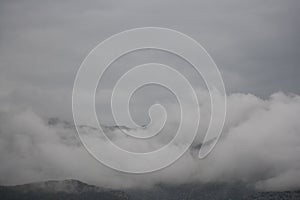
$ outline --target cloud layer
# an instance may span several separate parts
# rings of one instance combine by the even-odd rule
[[[193,182],[213,182],[217,181],[228,182],[240,181],[253,185],[262,190],[287,190],[300,188],[300,160],[299,156],[300,150],[300,126],[299,122],[300,114],[300,96],[291,94],[275,93],[265,100],[250,94],[233,94],[228,97],[228,116],[222,137],[213,152],[205,160],[198,160],[195,153],[198,149],[193,148],[174,164],[166,169],[153,173],[141,175],[132,175],[120,173],[103,166],[91,157],[82,146],[72,124],[56,119],[46,121],[32,110],[26,109],[1,108],[0,117],[0,178],[1,184],[15,184],[52,179],[74,178],[102,186],[119,188],[126,187],[137,187],[142,186],[146,187],[159,183],[179,184]],[[144,149],[146,151],[165,142],[162,138],[155,140],[148,147],[141,145],[125,137],[123,133],[117,129],[108,127],[105,131],[110,138],[117,143],[138,150]],[[87,133],[98,131],[90,127],[81,126]],[[168,129],[161,134],[172,135],[172,129]],[[208,117],[204,114],[203,118]]]

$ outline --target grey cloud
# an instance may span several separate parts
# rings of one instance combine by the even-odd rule
[[[13,184],[52,179],[76,178],[102,186],[119,188],[128,187],[148,187],[158,183],[180,184],[192,182],[209,182],[218,181],[231,183],[237,181],[253,185],[262,190],[276,190],[299,189],[300,185],[299,181],[300,167],[299,150],[298,145],[300,141],[299,133],[300,127],[298,122],[300,110],[300,97],[296,95],[289,95],[282,93],[275,93],[267,100],[263,100],[253,95],[233,94],[228,97],[228,119],[221,139],[209,157],[203,160],[199,160],[192,151],[187,152],[184,156],[171,166],[155,173],[140,175],[131,175],[119,173],[104,166],[92,158],[80,144],[74,128],[56,122],[48,124],[33,111],[27,110],[1,111],[1,118],[0,136],[1,150],[0,157],[2,161],[0,172],[1,184]],[[157,139],[147,145],[143,145],[127,137],[116,129],[107,129],[107,134],[111,136],[112,140],[124,148],[129,147],[129,150],[148,151],[158,147],[167,140]],[[87,133],[98,130],[91,128],[86,128]],[[165,134],[173,134],[174,130],[170,128]],[[101,140],[99,145],[105,145]],[[210,117],[204,115],[203,118]]]

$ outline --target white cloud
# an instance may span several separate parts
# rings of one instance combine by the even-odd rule
[[[100,164],[90,156],[78,142],[77,136],[73,129],[62,124],[49,125],[32,110],[5,110],[0,113],[0,149],[0,157],[1,161],[0,174],[2,184],[14,184],[54,179],[76,178],[91,183],[109,187],[125,187],[150,186],[156,183],[168,183],[177,184],[195,181],[203,182],[220,181],[230,182],[235,181],[242,181],[255,184],[258,189],[274,190],[299,189],[300,163],[299,153],[300,133],[300,97],[296,95],[289,95],[282,93],[276,93],[265,101],[253,95],[233,94],[228,97],[228,117],[222,137],[210,156],[204,160],[200,160],[193,154],[193,150],[186,154],[175,164],[161,171],[142,175],[131,175],[119,173]],[[148,150],[160,146],[163,140],[153,140],[151,145],[142,145],[125,137],[120,131],[112,130],[107,134],[113,135],[113,140],[120,144],[126,145],[136,150]],[[172,135],[172,129],[166,129],[168,133]]]

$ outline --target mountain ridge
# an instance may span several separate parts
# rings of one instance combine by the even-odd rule
[[[266,200],[283,199],[296,200],[300,199],[300,191],[270,192],[260,192],[241,184],[229,184],[217,183],[203,184],[195,183],[180,185],[168,185],[160,184],[148,189],[140,189],[136,188],[134,189],[118,190],[90,185],[81,181],[73,179],[66,180],[52,180],[12,186],[0,186],[0,200],[25,200],[29,199],[33,200],[38,199],[48,200],[52,199],[65,200],[77,200],[81,199],[90,200],[100,199],[105,200],[118,200],[122,199],[135,200],[159,200],[163,199],[168,200],[181,200],[185,199],[192,200],[210,200],[219,199],[224,200],[233,199],[248,200],[253,199]]]

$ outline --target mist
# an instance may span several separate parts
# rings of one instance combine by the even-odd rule
[[[161,183],[170,184],[180,184],[196,182],[202,183],[217,182],[241,182],[255,186],[258,190],[294,190],[300,188],[300,160],[299,156],[300,128],[299,120],[300,116],[300,96],[280,92],[272,94],[268,99],[262,99],[254,95],[237,93],[228,96],[228,104],[227,119],[222,136],[216,147],[206,159],[199,160],[195,153],[196,148],[192,148],[182,156],[179,160],[169,167],[154,173],[138,175],[123,174],[106,167],[94,159],[83,147],[71,122],[64,121],[57,119],[45,120],[32,109],[9,109],[1,107],[0,118],[0,158],[2,162],[0,168],[0,183],[7,185],[41,181],[52,179],[65,179],[70,178],[77,179],[101,186],[117,188],[148,187]],[[114,142],[125,147],[131,147],[130,151],[148,151],[158,147],[168,140],[159,139],[152,141],[151,145],[145,146],[127,137],[118,129],[109,128],[104,131]],[[166,138],[173,134],[174,129],[170,128],[161,133]],[[87,133],[100,131],[90,127],[82,127]],[[97,141],[101,145],[105,145],[99,136]],[[174,151],[178,150],[179,146],[174,146]],[[201,116],[204,120],[207,116]],[[196,144],[202,140],[198,139]]]

